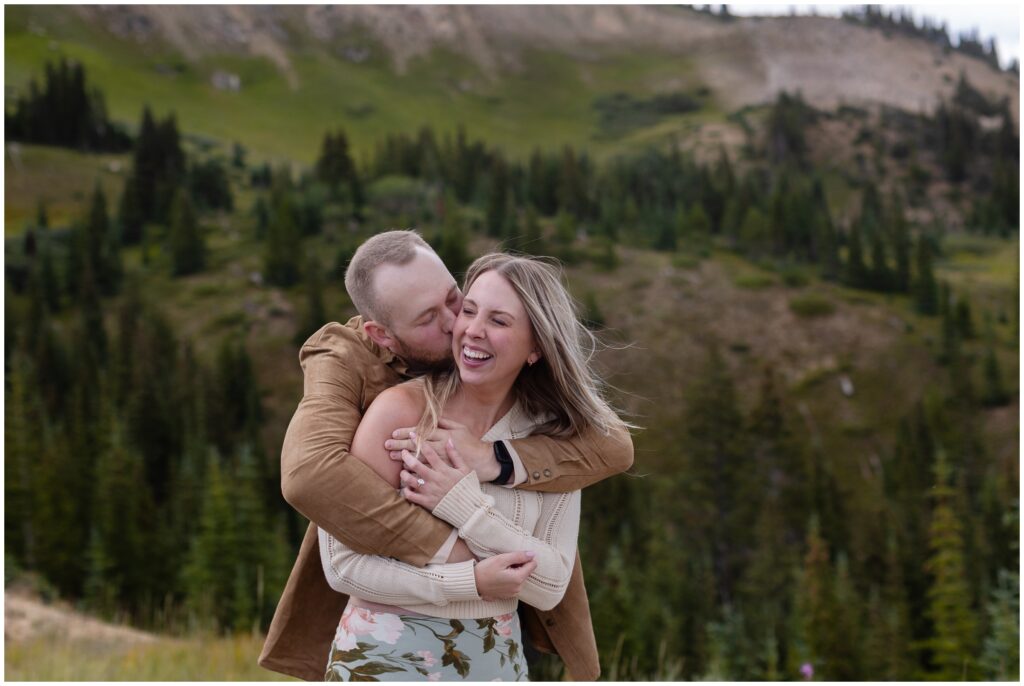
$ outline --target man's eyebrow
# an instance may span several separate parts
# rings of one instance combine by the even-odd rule
[[[432,306],[426,308],[414,317],[413,321],[417,321],[426,315],[433,311],[437,309],[436,306]],[[453,292],[457,292],[457,284],[453,284],[448,293],[446,300],[452,298]]]

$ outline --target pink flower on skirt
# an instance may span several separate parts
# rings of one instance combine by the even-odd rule
[[[354,607],[347,607],[340,621],[335,641],[339,648],[343,650],[355,648],[359,637],[370,636],[380,642],[394,645],[406,627],[398,615],[380,612],[374,612],[366,608]]]
[[[431,651],[427,650],[421,650],[417,651],[417,655],[423,658],[423,667],[433,667],[436,663],[436,659],[433,655]]]
[[[428,680],[431,681],[439,681],[442,675],[439,671],[435,673],[429,673],[428,676]]]
[[[496,617],[497,622],[496,629],[499,635],[506,638],[511,636],[513,631],[513,621],[516,617],[516,613],[509,613]]]

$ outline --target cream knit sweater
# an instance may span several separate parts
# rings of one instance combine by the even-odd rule
[[[534,551],[537,568],[524,584],[517,598],[540,610],[550,610],[561,600],[569,582],[574,562],[579,524],[581,495],[579,490],[567,493],[540,493],[480,483],[475,472],[470,472],[453,487],[432,513],[455,527],[472,552],[480,559],[504,552]],[[484,601],[476,591],[473,561],[448,564],[430,564],[421,568],[380,556],[358,554],[320,528],[319,537],[321,559],[329,585],[337,591],[369,601],[398,606],[420,614],[448,618],[486,618],[508,613],[516,610],[518,599]],[[516,405],[483,436],[486,441],[521,438],[528,435],[537,423]]]

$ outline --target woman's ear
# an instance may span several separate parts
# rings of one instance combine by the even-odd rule
[[[532,367],[541,357],[541,353],[535,350],[535,351],[530,353],[527,358],[527,364]]]

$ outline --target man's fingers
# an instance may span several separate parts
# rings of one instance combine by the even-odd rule
[[[395,459],[400,459],[401,451],[404,450],[415,451],[416,445],[414,440],[410,439],[390,439],[385,442],[384,447],[393,455],[397,454],[399,458],[392,458]]]
[[[466,466],[461,457],[451,438],[449,438],[445,445],[445,451],[451,466],[460,471],[466,471]]]
[[[421,448],[421,455],[429,466],[434,469],[439,469],[441,462],[441,460],[433,446],[428,442],[424,442]]]
[[[415,427],[403,427],[395,430],[392,434],[392,438],[402,440],[409,439],[412,432],[415,431]]]

